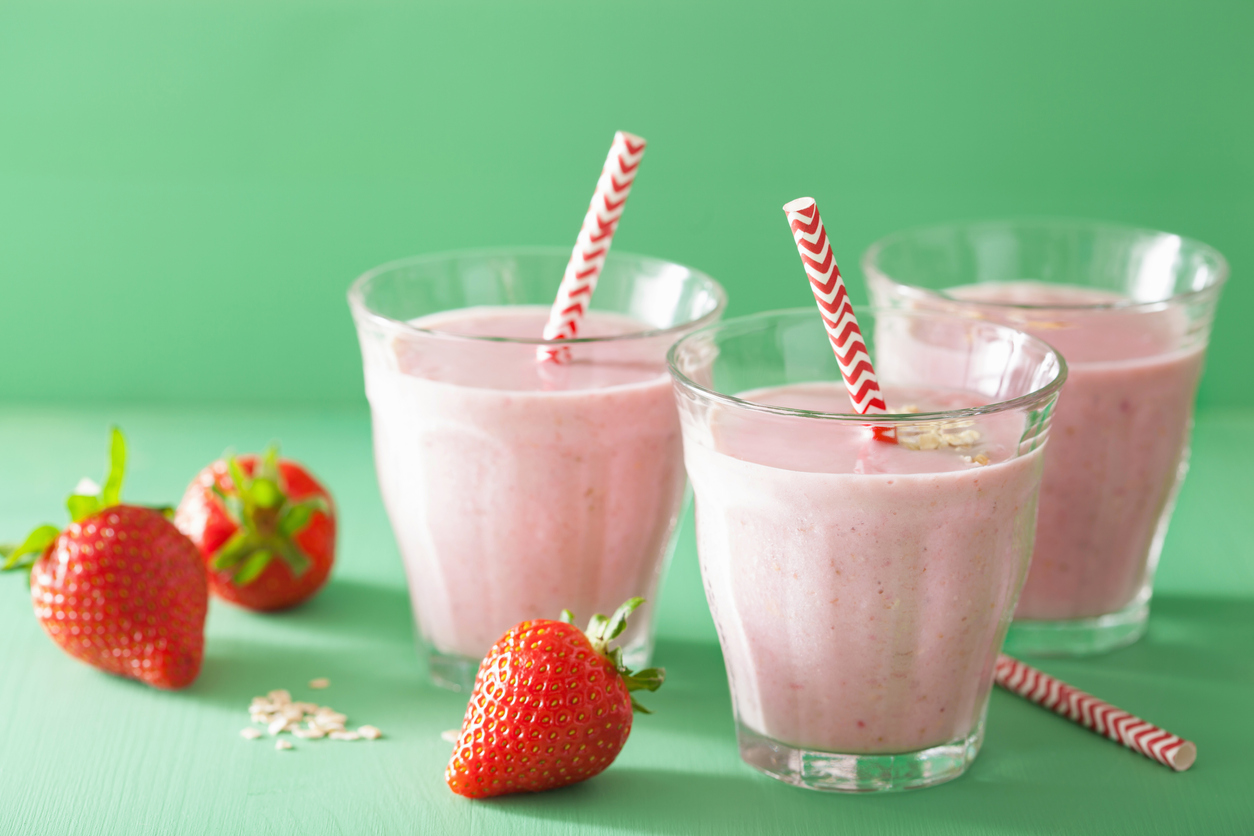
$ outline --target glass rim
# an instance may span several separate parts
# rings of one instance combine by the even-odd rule
[[[372,309],[365,301],[365,288],[374,280],[386,273],[408,266],[467,258],[483,258],[507,256],[550,255],[569,258],[570,248],[555,246],[536,245],[530,246],[477,248],[450,250],[395,259],[369,269],[352,281],[347,292],[350,308],[373,322],[401,331],[433,338],[479,342],[541,346],[558,342],[569,345],[650,339],[679,333],[689,329],[707,327],[718,319],[726,308],[728,300],[727,293],[720,283],[704,272],[690,266],[660,258],[622,251],[610,251],[606,260],[630,259],[680,267],[707,283],[715,300],[714,307],[700,317],[664,328],[654,328],[622,334],[591,337],[578,337],[555,341],[542,338],[502,337],[458,334],[415,326],[410,322],[393,318]],[[555,296],[558,284],[554,285]]]
[[[1188,300],[1219,292],[1228,279],[1230,266],[1226,258],[1213,246],[1194,238],[1156,229],[1096,220],[1055,217],[1024,217],[986,220],[962,221],[915,226],[893,232],[874,241],[862,254],[860,264],[866,276],[883,279],[915,296],[968,305],[976,305],[1007,310],[1038,311],[1134,311]],[[947,289],[937,290],[910,283],[894,277],[878,266],[877,257],[889,246],[923,234],[950,231],[986,231],[995,229],[1012,231],[1027,229],[1119,232],[1147,237],[1168,237],[1177,239],[1204,253],[1216,268],[1213,280],[1204,287],[1180,292],[1157,300],[1144,301],[1130,300],[1083,304],[1037,304],[971,300],[951,296]]]
[[[695,331],[676,342],[667,353],[668,368],[676,383],[724,405],[767,414],[868,425],[907,425],[923,422],[959,420],[1017,410],[1047,400],[1059,391],[1068,377],[1068,366],[1063,355],[1042,339],[1004,324],[937,311],[911,311],[880,306],[854,305],[855,314],[886,314],[918,319],[936,318],[969,324],[974,324],[1012,332],[1043,348],[1058,361],[1058,373],[1045,386],[1015,398],[975,407],[924,413],[889,413],[870,415],[854,413],[834,413],[764,404],[720,392],[695,382],[677,368],[677,358],[682,347],[704,335],[771,319],[802,318],[819,319],[818,313],[810,307],[772,310],[725,320]],[[843,379],[816,382],[839,382],[843,385]]]

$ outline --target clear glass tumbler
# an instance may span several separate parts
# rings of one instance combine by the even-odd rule
[[[1045,339],[1065,356],[1071,372],[1060,399],[1042,487],[1037,535],[1030,573],[1007,641],[1007,652],[1044,655],[1083,655],[1107,651],[1136,641],[1146,630],[1153,579],[1176,496],[1186,471],[1194,399],[1217,301],[1229,269],[1222,255],[1206,245],[1168,233],[1081,221],[1037,221],[958,224],[900,232],[875,243],[862,258],[873,297],[878,304],[938,310],[1002,322]]]
[[[740,318],[696,332],[673,347],[669,358],[682,420],[686,465],[694,489],[700,563],[729,678],[742,760],[787,783],[819,790],[874,791],[928,786],[960,776],[979,751],[996,658],[1027,570],[1052,407],[1066,373],[1064,362],[1044,342],[1005,326],[935,313],[858,309],[891,415],[855,416],[819,315],[813,308]],[[874,440],[870,424],[895,430],[897,444]]]
[[[455,690],[468,689],[487,650],[506,630],[525,618],[554,618],[567,607],[581,619],[611,611],[636,594],[649,600],[620,641],[630,664],[642,665],[652,651],[652,601],[671,551],[685,490],[680,429],[664,357],[676,338],[717,320],[726,303],[723,289],[708,276],[678,264],[615,252],[606,263],[579,338],[568,340],[569,362],[537,363],[541,332],[569,256],[569,249],[533,248],[450,253],[401,260],[369,271],[353,284],[348,295],[359,336],[373,424],[375,460],[381,491],[406,568],[415,618],[433,680]]]

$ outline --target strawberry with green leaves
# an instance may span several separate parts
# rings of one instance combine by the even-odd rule
[[[609,643],[624,631],[629,616],[644,600],[633,597],[609,617],[594,615],[586,633],[574,625],[571,612],[563,611],[561,620],[538,619],[519,623],[494,644],[480,666],[457,743],[446,771],[446,781],[454,793],[472,798],[548,790],[583,781],[603,771],[618,756],[630,733],[634,710],[649,713],[630,696],[633,690],[655,691],[663,682],[665,670],[652,668],[635,673],[623,666],[621,648],[608,649]]]
[[[112,433],[110,469],[103,489],[85,480],[67,503],[73,522],[63,530],[51,525],[39,526],[15,549],[7,549],[2,569],[30,569],[32,602],[37,616],[48,635],[70,655],[109,673],[139,680],[157,688],[176,689],[189,685],[198,675],[202,662],[208,594],[206,573],[196,547],[168,520],[162,510],[120,503],[120,492],[125,468],[125,442],[116,427]]]
[[[262,455],[227,456],[204,468],[188,488],[175,514],[175,524],[198,546],[208,567],[212,593],[248,609],[263,611],[289,608],[311,597],[326,583],[334,561],[336,530],[335,508],[329,493],[301,464],[281,458],[273,445]]]

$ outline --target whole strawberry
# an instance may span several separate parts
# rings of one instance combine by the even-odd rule
[[[608,643],[624,631],[629,614],[644,602],[642,598],[631,598],[610,617],[594,615],[586,633],[573,625],[571,612],[563,611],[561,621],[542,619],[519,623],[494,644],[480,666],[455,750],[446,771],[446,782],[455,793],[473,798],[552,789],[592,778],[610,765],[624,746],[631,729],[633,709],[649,714],[629,693],[640,689],[655,691],[663,682],[664,670],[651,668],[634,674],[622,665],[621,649],[608,650]]]
[[[334,561],[336,532],[335,510],[329,493],[299,463],[279,458],[277,448],[272,446],[262,455],[227,456],[203,469],[188,488],[175,514],[175,525],[197,545],[208,567],[211,590],[219,597],[250,609],[264,611],[288,608],[311,597],[326,583]]]
[[[112,430],[111,466],[104,488],[92,495],[83,490],[87,480],[67,502],[73,521],[63,532],[48,524],[35,530],[23,544],[10,552],[3,568],[31,567],[31,592],[35,612],[47,634],[69,654],[104,671],[138,680],[158,688],[175,689],[189,685],[198,675],[202,660],[208,596],[206,574],[196,547],[157,509],[121,504],[119,495],[125,466],[125,444],[120,431]]]

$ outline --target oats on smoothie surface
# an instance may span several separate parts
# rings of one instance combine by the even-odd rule
[[[898,444],[912,450],[934,450],[947,448],[958,449],[968,449],[980,442],[982,436],[978,430],[973,429],[974,420],[955,420],[953,421],[937,421],[899,427],[897,431]]]

